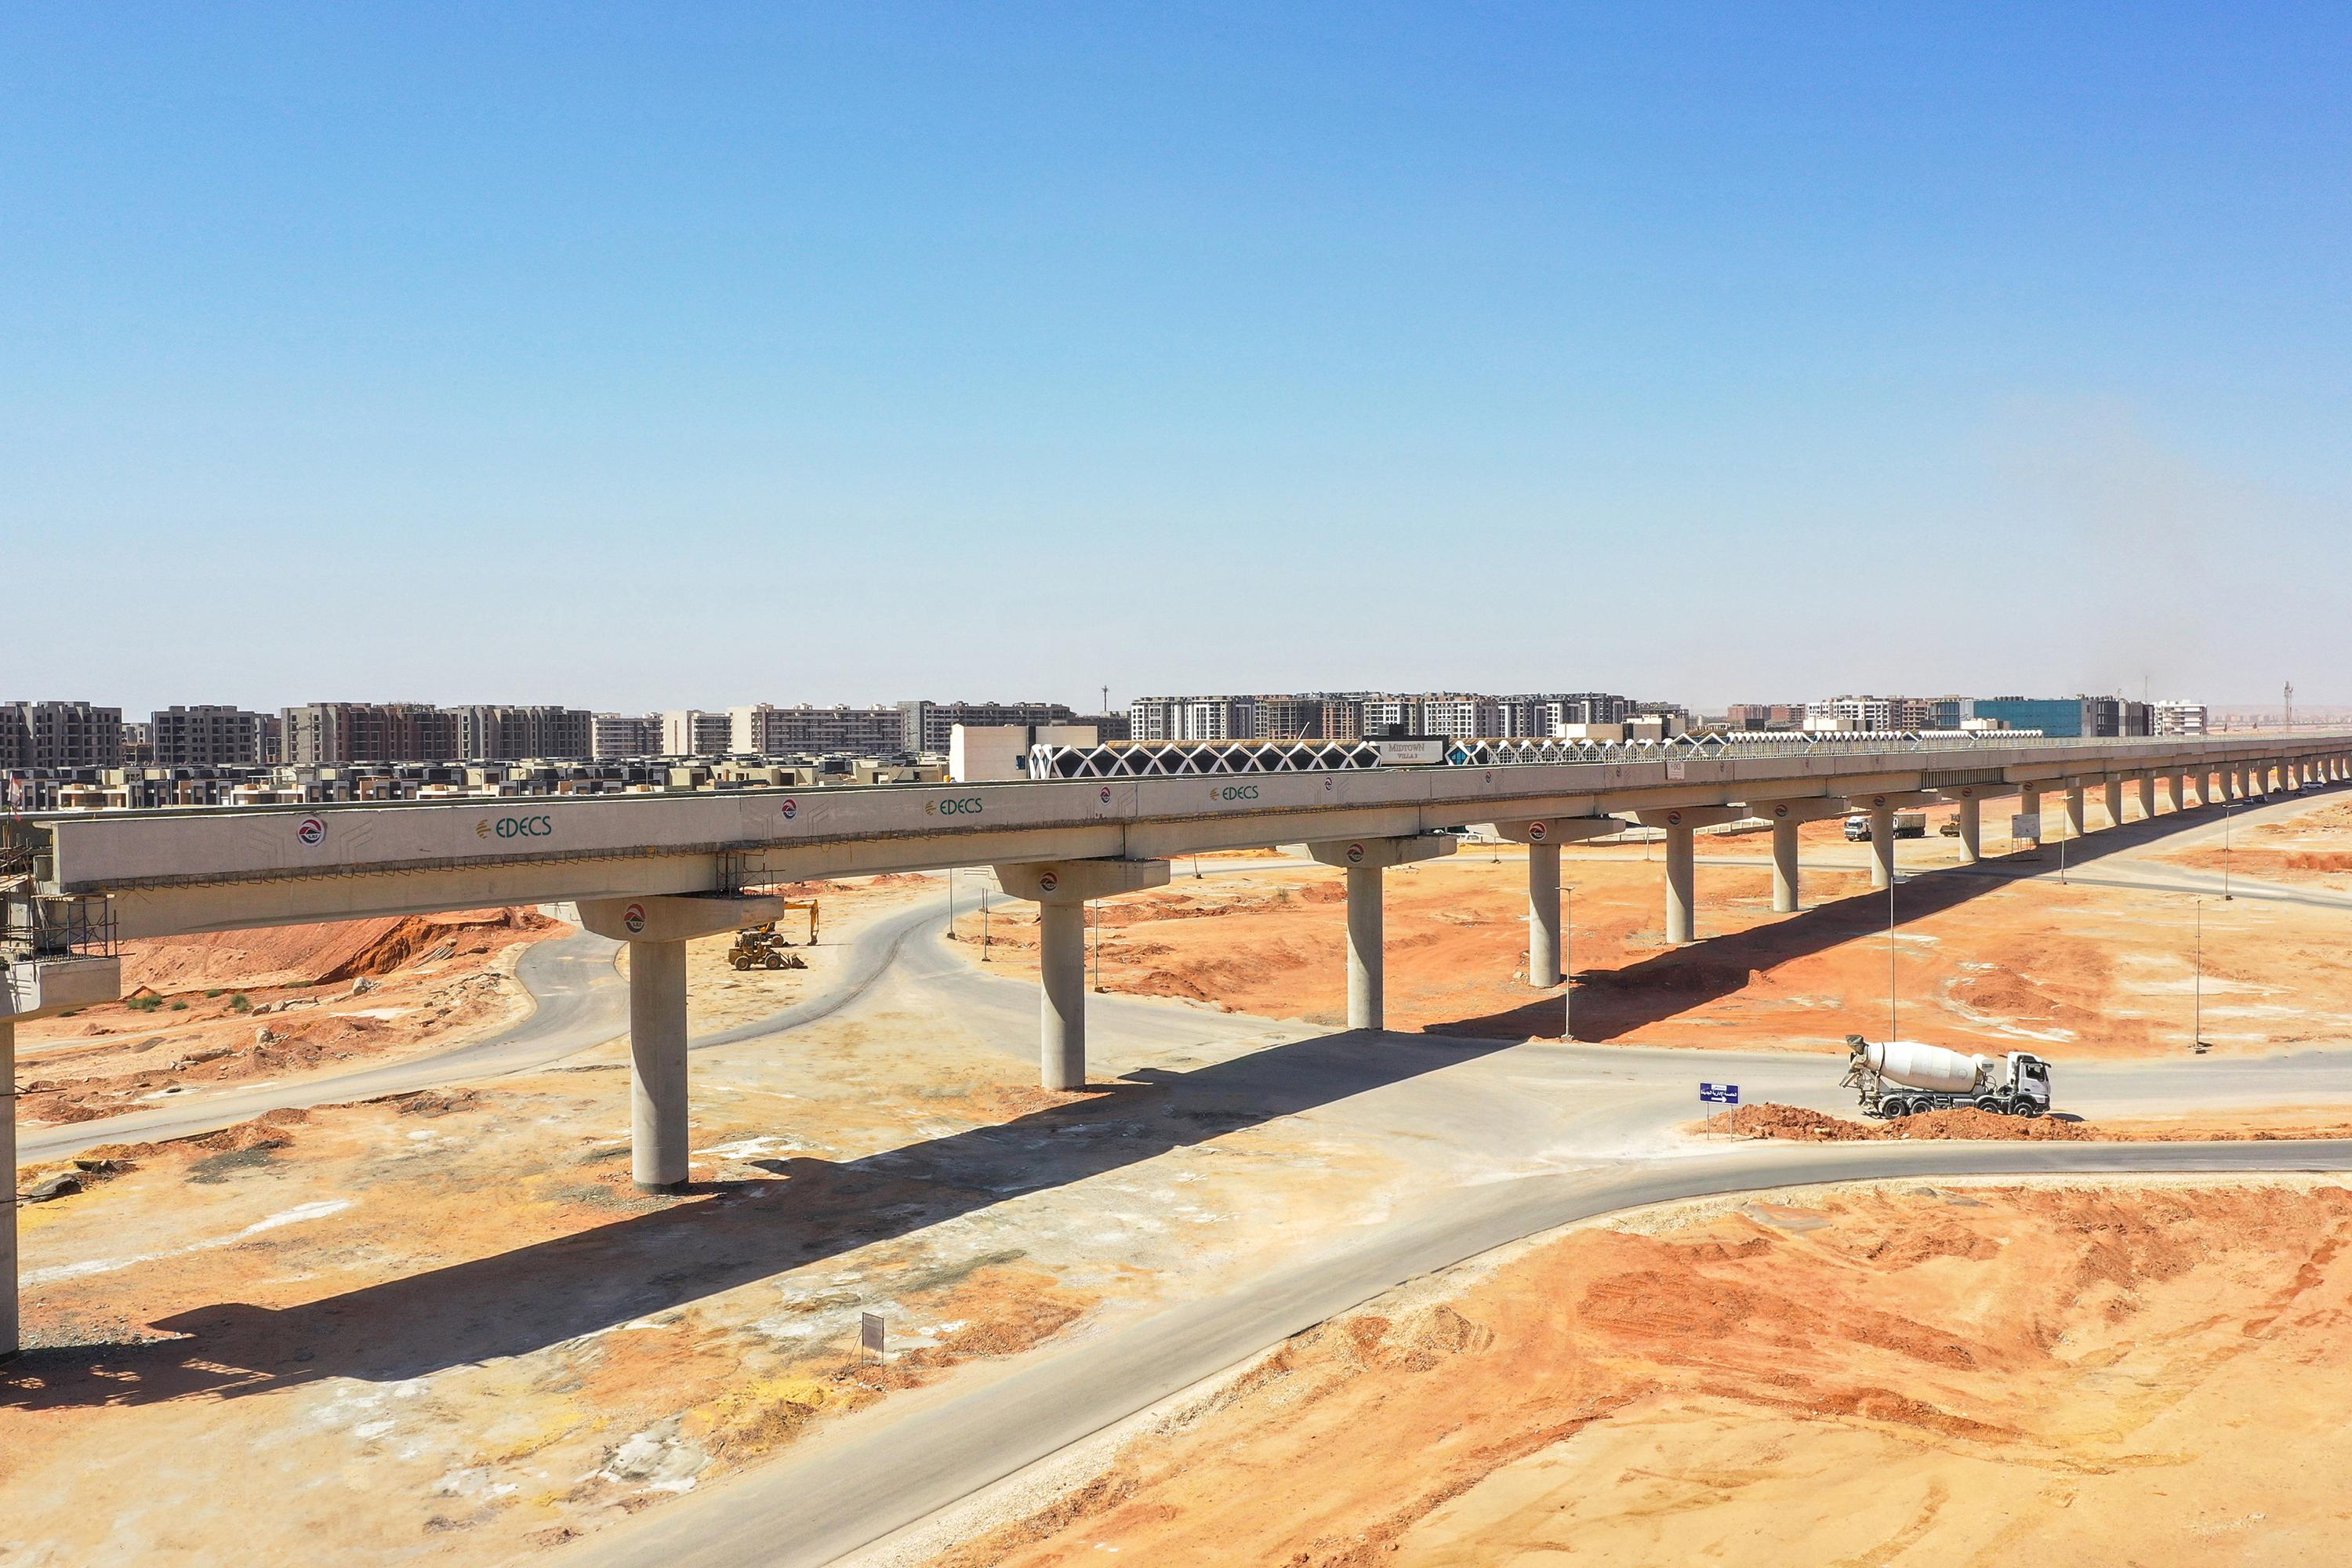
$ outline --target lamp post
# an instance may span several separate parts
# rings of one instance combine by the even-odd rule
[[[990,962],[989,911],[986,883],[982,884],[980,903],[982,919],[982,963]]]
[[[2222,896],[2225,901],[2233,901],[2233,894],[2231,889],[2231,828],[2233,805],[2225,795],[2223,802],[2224,820],[2224,891]]]
[[[2192,1051],[2201,1051],[2206,1048],[2201,1031],[2201,920],[2203,899],[2197,899],[2195,902],[2196,910],[2192,1040]]]
[[[1890,1021],[1888,1039],[1892,1042],[1900,1038],[1897,1018],[1896,921],[1895,887],[1903,879],[1899,873],[1890,873],[1887,889],[1888,903],[1889,1005]]]

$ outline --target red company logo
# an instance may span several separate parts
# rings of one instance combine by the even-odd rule
[[[795,819],[797,813],[797,799],[788,798],[782,803],[780,809],[782,816],[787,820]]]
[[[1041,875],[1039,884],[1042,890],[1048,893],[1055,891],[1058,887],[1058,877],[1056,873],[1048,871]]]
[[[623,922],[625,928],[633,933],[642,932],[646,924],[646,913],[641,904],[632,902],[625,908],[623,916]]]
[[[1774,817],[1785,817],[1789,813],[1789,806],[1785,804],[1776,805],[1773,812]]]
[[[296,836],[302,845],[314,847],[322,842],[327,834],[327,825],[324,819],[317,816],[310,816],[303,818],[297,826]]]
[[[1363,845],[1360,843],[1350,844],[1346,852],[1346,858],[1351,863],[1360,863],[1364,859],[1365,852]]]
[[[1670,826],[1679,825],[1682,820],[1682,815],[1679,811],[1668,813],[1666,820]]]
[[[1099,790],[1099,801],[1105,805],[1110,804],[1112,797],[1112,791],[1109,786],[1106,785]]]
[[[1530,824],[1528,830],[1531,841],[1540,843],[1548,837],[1548,826],[1542,822],[1535,822]]]

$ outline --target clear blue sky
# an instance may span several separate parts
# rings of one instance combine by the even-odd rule
[[[0,25],[0,577],[9,582],[0,693],[152,704],[404,697],[644,707],[793,701],[1359,686],[1613,689],[1711,703],[1872,689],[2182,694],[2350,701],[2352,13],[2333,6],[16,6]]]

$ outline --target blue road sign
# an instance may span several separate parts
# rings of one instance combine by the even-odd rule
[[[1740,1104],[1738,1085],[1702,1082],[1699,1088],[1699,1097],[1702,1102],[1730,1105]]]

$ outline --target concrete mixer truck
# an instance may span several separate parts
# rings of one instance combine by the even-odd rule
[[[1857,1035],[1847,1036],[1851,1061],[1843,1085],[1859,1089],[1861,1106],[1866,1114],[1888,1118],[1969,1106],[1993,1113],[2039,1117],[2051,1110],[2051,1069],[2045,1058],[2016,1051],[1999,1058],[1971,1055],[1914,1042],[1873,1043]]]

